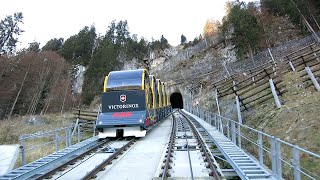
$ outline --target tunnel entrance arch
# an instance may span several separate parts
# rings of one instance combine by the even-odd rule
[[[170,102],[173,109],[176,108],[183,109],[183,98],[180,92],[175,92],[171,94],[170,97]]]

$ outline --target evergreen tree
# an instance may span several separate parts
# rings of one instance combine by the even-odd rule
[[[182,44],[186,43],[187,39],[182,33],[180,42],[181,46]]]
[[[20,11],[19,13],[14,13],[14,14],[13,18],[11,15],[6,17],[5,19],[0,21],[0,53],[2,53],[6,54],[11,53],[15,50],[18,40],[17,36],[21,35],[24,31],[18,26],[21,24],[23,24],[23,15]]]
[[[46,45],[42,47],[42,51],[54,51],[59,52],[61,49],[63,45],[64,39],[62,38],[56,39],[58,38],[55,38],[50,40],[45,44]]]
[[[95,96],[101,93],[104,81],[104,77],[111,71],[116,69],[121,66],[117,60],[116,47],[113,43],[109,38],[104,38],[101,42],[94,55],[92,60],[89,65],[87,71],[86,69],[85,76],[83,90],[83,103],[88,105],[91,103]]]
[[[81,64],[85,66],[87,66],[89,63],[94,52],[96,37],[95,27],[93,26],[92,25],[90,29],[86,26],[81,30],[80,30],[78,34],[71,37],[67,39],[62,47],[61,53],[64,58],[69,61],[74,63],[75,64]]]
[[[32,52],[30,51],[36,52],[40,52],[40,48],[38,47],[40,47],[40,43],[38,42],[31,42],[33,43],[29,43],[29,48],[28,46],[27,51]]]
[[[169,47],[169,45],[167,39],[163,37],[165,36],[161,35],[160,44],[161,45],[161,49],[164,49]]]
[[[224,37],[228,36],[228,34],[232,33],[232,40],[235,45],[238,58],[244,55],[249,52],[252,57],[252,55],[254,50],[256,50],[260,47],[258,45],[260,35],[263,31],[254,15],[250,14],[247,4],[243,2],[234,2],[230,7],[227,16],[223,18],[223,23],[220,28]]]

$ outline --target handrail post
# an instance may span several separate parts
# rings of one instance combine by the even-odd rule
[[[276,141],[276,149],[277,165],[277,177],[278,179],[282,179],[282,167],[281,152],[281,141],[280,143],[279,138],[277,138]]]
[[[241,129],[242,121],[241,110],[240,105],[239,98],[240,97],[236,96],[236,103],[237,109],[238,123],[239,123],[238,126],[238,145],[241,149]]]
[[[220,126],[220,131],[223,135],[224,134],[224,130],[223,123],[221,116],[219,114]]]
[[[77,136],[78,140],[78,144],[80,141],[80,124],[78,124],[78,138]]]
[[[228,119],[227,122],[227,136],[229,140],[230,138],[230,129],[229,131],[230,127],[230,123]]]
[[[241,126],[242,125],[238,124],[238,146],[241,150],[241,137],[242,139],[241,134]]]
[[[26,151],[25,144],[25,140],[23,134],[21,138],[20,137],[20,141],[21,147],[20,145],[21,152],[22,166],[26,164],[26,160],[25,155]]]
[[[259,151],[259,161],[260,165],[263,165],[263,143],[262,134],[259,130],[258,133],[258,137]]]
[[[69,140],[69,146],[72,146],[72,127],[70,127],[68,128]]]
[[[232,121],[231,124],[231,128],[232,138],[232,142],[236,144],[236,134],[235,130],[236,132],[235,126],[235,122]]]
[[[93,123],[93,138],[95,136],[96,132],[96,123]]]
[[[218,124],[217,115],[215,113],[214,118],[215,116],[214,122],[215,120],[215,127],[218,131],[219,129]]]
[[[59,150],[59,130],[56,130],[55,133],[55,144],[56,152],[60,151]]]
[[[197,104],[197,109],[196,116],[200,117],[199,116],[199,108]]]
[[[301,180],[300,164],[300,153],[298,147],[299,146],[294,146],[293,149],[293,160],[294,176],[294,180]]]
[[[66,147],[69,147],[69,128],[68,126],[65,130],[65,137],[66,139],[65,138],[66,142]]]
[[[276,141],[275,137],[272,137],[271,142],[271,156],[272,160],[271,158],[272,164],[272,173],[276,178],[277,174],[277,168],[276,163],[277,165],[276,156]]]

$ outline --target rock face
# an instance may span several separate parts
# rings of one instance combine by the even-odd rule
[[[75,65],[73,69],[73,73],[72,86],[72,92],[78,94],[80,94],[82,92],[82,88],[84,80],[84,75],[86,68],[84,66],[77,64],[79,65]]]

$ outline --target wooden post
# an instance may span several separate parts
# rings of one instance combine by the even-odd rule
[[[314,76],[310,68],[308,66],[306,67],[305,68],[309,76],[317,91],[320,91],[320,87],[318,82],[316,78]]]
[[[293,72],[294,70],[295,72],[295,69],[291,61],[289,61],[289,64]]]
[[[269,82],[273,96],[274,96],[275,102],[278,108],[281,108],[281,104],[279,98],[275,89],[275,87],[272,79],[269,79]]]
[[[276,66],[276,63],[272,54],[270,48],[268,48],[269,55],[270,55],[273,61],[274,66]]]

